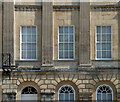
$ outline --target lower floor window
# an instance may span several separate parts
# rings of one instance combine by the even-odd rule
[[[59,95],[58,99],[59,97],[59,101],[74,101],[75,99],[75,92],[73,88],[71,88],[73,87],[69,85],[65,85],[61,87],[58,92]]]
[[[97,100],[101,101],[105,100],[106,101],[112,101],[113,100],[112,97],[113,93],[111,88],[109,86],[105,85],[102,85],[98,87],[97,92]]]
[[[25,88],[24,88],[21,93],[21,100],[34,100],[36,102],[35,100],[38,100],[38,95],[37,90],[33,87],[29,86]]]

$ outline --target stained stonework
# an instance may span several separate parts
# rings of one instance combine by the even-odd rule
[[[118,84],[119,84],[118,77],[118,73],[108,72],[110,73],[102,72],[93,72],[94,74],[85,72],[84,73],[80,71],[76,72],[72,72],[72,74],[71,75],[71,71],[67,72],[48,72],[42,71],[44,72],[37,71],[39,72],[31,72],[27,71],[29,72],[14,72],[13,75],[12,80],[3,79],[3,83],[2,87],[3,89],[3,93],[17,93],[19,92],[18,89],[19,88],[19,90],[23,90],[20,87],[25,86],[23,87],[27,86],[32,85],[28,83],[34,83],[39,87],[38,91],[40,91],[40,96],[42,99],[43,100],[46,94],[47,95],[52,95],[50,98],[53,100],[57,99],[58,95],[57,97],[58,92],[56,90],[60,89],[58,88],[64,84],[73,85],[76,91],[76,95],[80,95],[79,96],[75,98],[78,100],[95,100],[94,91],[96,90],[97,86],[102,85],[102,83],[110,85],[114,90],[114,99],[115,101],[117,97],[117,90],[119,89]],[[19,100],[19,96],[17,99]],[[18,95],[22,93],[17,94]],[[99,73],[97,74],[94,73]],[[61,82],[62,84],[60,84]],[[56,89],[57,87],[58,89]],[[71,83],[73,84],[70,84]],[[74,86],[75,84],[75,87]]]
[[[2,69],[2,22],[0,22],[0,69]],[[2,3],[0,1],[0,21],[2,21]]]
[[[113,94],[113,100],[120,100],[120,75],[119,71],[120,61],[119,62],[120,56],[120,49],[119,42],[120,44],[119,29],[119,5],[109,3],[106,8],[105,5],[98,5],[96,6],[93,2],[90,6],[89,3],[60,3],[43,3],[14,3],[16,4],[3,3],[3,17],[0,13],[0,19],[2,22],[3,30],[0,25],[0,40],[3,34],[3,38],[0,44],[0,53],[10,53],[12,56],[12,62],[8,69],[12,68],[12,71],[1,71],[0,76],[0,99],[7,100],[21,100],[21,93],[23,89],[29,86],[34,87],[37,91],[37,99],[45,101],[52,100],[58,100],[58,90],[64,85],[68,85],[72,86],[75,91],[75,100],[96,100],[96,89],[101,85],[106,85],[111,87]],[[58,35],[58,26],[74,26],[75,30],[75,60],[59,60],[58,55],[58,50],[59,46],[58,41],[59,40]],[[21,36],[20,38],[21,32],[21,26],[36,26],[37,30],[37,60],[21,60],[20,56],[21,52],[20,46]],[[96,60],[96,31],[95,26],[105,26],[108,25],[112,25],[112,60]],[[2,67],[2,57],[0,57],[0,67]],[[3,47],[3,52],[1,51]],[[1,3],[0,6],[1,9]]]

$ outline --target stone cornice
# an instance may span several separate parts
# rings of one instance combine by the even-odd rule
[[[54,5],[53,8],[54,11],[65,11],[65,10],[69,11],[76,10],[80,10],[80,6],[78,5]]]
[[[91,10],[94,11],[116,11],[120,10],[120,5],[91,5]],[[42,9],[42,6],[38,5],[15,5],[15,11],[38,11]],[[80,6],[78,5],[53,5],[53,10],[56,11],[66,11],[64,10],[69,11],[76,10],[80,10]]]
[[[34,5],[15,5],[15,11],[37,11],[42,10],[42,6]],[[53,5],[53,10],[56,11],[65,11],[65,10],[69,11],[76,10],[80,10],[80,6],[78,5],[73,5],[75,6],[71,5]]]
[[[120,10],[120,5],[91,5],[91,10],[94,11],[116,11]]]
[[[42,6],[34,5],[15,5],[15,11],[41,11],[42,10]]]

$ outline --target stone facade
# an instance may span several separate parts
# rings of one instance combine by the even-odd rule
[[[11,58],[11,65],[5,71],[5,65],[2,66],[2,57],[0,57],[0,66],[1,70],[0,77],[0,100],[21,100],[22,94],[22,90],[28,86],[33,87],[37,90],[37,100],[58,100],[58,92],[61,87],[65,85],[71,85],[75,91],[75,100],[96,100],[96,92],[97,88],[101,85],[105,85],[109,86],[112,90],[112,100],[120,100],[120,81],[119,68],[120,48],[119,43],[120,45],[119,32],[119,3],[115,3],[104,5],[103,3],[96,6],[96,3],[67,3],[45,3],[47,2],[41,3],[0,3],[0,19],[2,27],[0,25],[0,56],[6,53],[10,53],[12,57]],[[75,60],[58,60],[58,27],[61,26],[71,26],[71,25],[75,27]],[[21,26],[37,26],[37,60],[21,60],[20,55],[20,43],[21,37],[20,39]],[[96,60],[96,45],[95,41],[96,31],[95,26],[105,26],[110,24],[112,27],[112,60]],[[12,68],[12,71],[9,71],[9,68]]]

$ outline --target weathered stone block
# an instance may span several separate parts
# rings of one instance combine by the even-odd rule
[[[77,86],[79,87],[77,88],[83,88],[81,89],[85,88],[85,84],[81,84]]]
[[[41,85],[40,88],[43,89],[47,89],[47,85]]]

